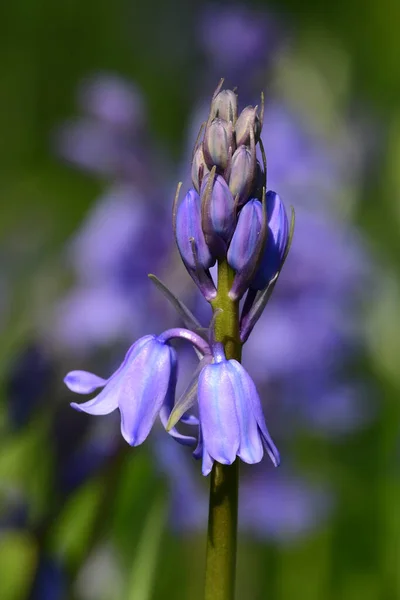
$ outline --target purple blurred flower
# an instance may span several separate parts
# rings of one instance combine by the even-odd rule
[[[55,366],[49,355],[39,343],[31,343],[22,349],[12,361],[6,383],[7,405],[9,415],[12,426],[18,429],[27,424],[35,409],[44,400],[46,392],[48,392]]]
[[[276,18],[264,11],[257,12],[239,4],[232,4],[225,6],[214,3],[203,9],[200,24],[199,33],[200,43],[209,60],[209,64],[219,75],[223,72],[225,76],[236,77],[253,72],[270,58],[274,57],[276,50],[282,42],[282,31]]]
[[[166,476],[170,495],[170,515],[169,524],[178,532],[202,529],[207,525],[208,505],[208,496],[202,484],[201,475],[193,468],[191,456],[186,453],[184,448],[176,443],[170,438],[162,434],[156,434],[152,448],[157,469]]]
[[[68,586],[67,576],[64,568],[60,560],[49,556],[44,555],[40,557],[36,572],[31,593],[29,600],[62,600],[65,596],[66,590]]]
[[[267,474],[258,470],[242,478],[241,493],[239,508],[239,518],[242,529],[261,539],[266,537],[274,539],[282,543],[289,542],[298,537],[309,533],[324,521],[331,510],[333,501],[330,490],[320,484],[313,484],[295,474],[294,472],[281,470],[275,472],[271,469]]]
[[[83,168],[116,179],[98,200],[69,244],[67,250],[67,260],[76,277],[76,285],[60,302],[56,309],[50,333],[57,343],[68,348],[86,351],[120,340],[143,335],[144,315],[152,313],[148,295],[147,273],[164,262],[172,242],[170,232],[161,227],[170,208],[164,201],[165,190],[159,184],[162,168],[154,170],[155,152],[149,153],[149,136],[144,127],[143,104],[138,91],[127,82],[114,76],[95,76],[84,84],[79,93],[79,103],[89,115],[83,119],[64,126],[57,136],[59,153]]]
[[[145,109],[143,100],[141,94],[134,84],[114,74],[109,74],[103,73],[90,78],[83,82],[78,92],[78,102],[81,108],[86,112],[102,121],[118,127],[138,127],[142,124],[145,117]]]
[[[99,175],[111,176],[116,175],[131,178],[133,173],[139,173],[142,163],[139,152],[140,132],[145,121],[144,105],[139,91],[125,80],[114,75],[96,75],[82,84],[78,92],[78,103],[86,113],[85,117],[68,122],[61,126],[56,134],[55,141],[57,152],[69,161],[84,169]]]

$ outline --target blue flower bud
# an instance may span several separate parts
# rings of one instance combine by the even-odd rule
[[[252,289],[259,290],[265,289],[270,281],[280,269],[288,239],[289,231],[288,219],[284,205],[278,194],[270,190],[266,195],[266,201],[268,221],[268,234],[266,246],[263,255],[260,266],[250,286]]]
[[[234,230],[236,220],[234,199],[223,177],[220,174],[214,177],[211,173],[204,178],[201,190],[201,217],[202,227],[206,242],[213,256],[215,256],[219,258],[225,256],[228,244],[230,240]]]
[[[261,132],[261,125],[260,120],[257,114],[257,109],[251,106],[247,106],[240,114],[235,125],[236,140],[237,146],[243,145],[248,145],[250,142],[250,130],[253,129],[255,141],[258,142]]]
[[[237,117],[237,95],[231,90],[223,90],[217,94],[213,100],[211,106],[210,115],[210,119],[220,118],[228,122],[236,123]]]
[[[229,187],[235,199],[238,195],[238,206],[242,205],[248,200],[255,181],[256,169],[257,162],[255,154],[252,150],[242,144],[235,152],[232,157],[229,181]]]
[[[211,169],[214,165],[218,168],[224,170],[228,165],[231,154],[235,149],[232,124],[219,118],[215,118],[207,127],[204,135],[203,146],[204,158],[209,169]]]
[[[194,270],[196,268],[191,241],[192,238],[196,244],[198,264],[205,270],[209,269],[215,262],[215,258],[213,258],[207,245],[201,225],[200,198],[197,192],[192,188],[186,195],[178,208],[176,218],[176,238],[179,251],[184,262],[188,267]]]
[[[201,186],[202,180],[205,175],[209,173],[209,170],[205,162],[204,157],[202,146],[200,145],[196,150],[193,157],[191,174],[193,185],[197,192],[199,192]]]
[[[240,273],[247,269],[249,265],[254,260],[258,239],[262,228],[263,210],[261,202],[255,199],[251,199],[242,209],[228,250],[227,259],[230,266],[238,273]]]

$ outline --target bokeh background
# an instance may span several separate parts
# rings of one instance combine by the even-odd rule
[[[0,598],[4,600],[101,600],[202,599],[208,483],[188,450],[178,446],[157,426],[144,447],[132,449],[120,439],[118,415],[96,418],[74,412],[68,403],[76,398],[61,383],[66,371],[82,367],[108,377],[136,337],[176,325],[180,321],[146,276],[153,271],[190,305],[205,325],[210,314],[179,262],[169,221],[176,181],[189,185],[191,149],[213,91],[222,75],[229,87],[237,86],[242,106],[258,103],[261,89],[267,98],[263,138],[267,151],[269,186],[297,210],[297,228],[292,251],[273,299],[244,351],[244,360],[263,397],[270,430],[282,454],[282,467],[275,471],[267,462],[242,470],[237,599],[375,600],[400,598],[400,429],[399,425],[400,349],[400,235],[400,72],[399,3],[394,0],[321,2],[317,0],[237,3],[135,2],[116,0],[54,2],[23,0],[1,5],[0,152]],[[181,347],[181,387],[195,364],[193,355]]]

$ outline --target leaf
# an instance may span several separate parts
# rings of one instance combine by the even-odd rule
[[[25,600],[33,579],[37,561],[37,554],[34,542],[27,534],[22,532],[11,531],[2,534],[0,541],[0,598],[3,600]]]
[[[157,564],[165,521],[165,499],[159,495],[154,502],[147,516],[139,542],[137,546],[128,581],[127,592],[124,596],[125,600],[150,600],[156,575]]]
[[[197,332],[202,329],[201,325],[194,315],[192,313],[189,308],[170,291],[164,283],[153,274],[148,275],[149,278],[169,301],[182,319],[186,327]]]

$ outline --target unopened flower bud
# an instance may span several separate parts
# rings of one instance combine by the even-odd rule
[[[202,180],[205,175],[209,173],[209,170],[205,162],[204,157],[202,146],[200,145],[197,149],[194,154],[191,173],[193,185],[197,192],[199,192],[201,186]]]
[[[264,289],[279,270],[281,266],[288,239],[289,231],[289,227],[285,207],[278,194],[270,190],[266,195],[266,205],[268,220],[268,233],[267,240],[260,266],[251,284],[251,288],[258,290]]]
[[[236,139],[237,147],[243,144],[248,145],[250,142],[250,129],[253,129],[255,141],[258,142],[261,132],[261,125],[260,120],[257,114],[257,108],[248,105],[240,114],[235,125]]]
[[[202,227],[206,242],[213,256],[220,257],[225,256],[227,247],[233,233],[236,219],[235,212],[234,199],[225,181],[222,176],[218,175],[212,180],[211,173],[204,178],[201,190],[201,217]]]
[[[195,269],[196,267],[191,241],[192,238],[196,244],[198,264],[205,270],[209,269],[215,262],[206,243],[204,235],[201,226],[200,198],[197,192],[192,188],[186,195],[178,208],[176,218],[176,238],[179,251],[184,262],[189,268]]]
[[[240,273],[247,268],[254,258],[258,237],[260,234],[262,226],[263,210],[261,202],[255,199],[251,199],[242,209],[228,250],[227,259],[230,266],[238,273]]]
[[[204,137],[203,146],[204,158],[209,169],[211,169],[214,165],[221,170],[225,169],[229,163],[230,153],[234,151],[233,127],[232,124],[219,118],[216,118],[207,126]]]
[[[229,181],[229,188],[235,199],[238,195],[238,202],[239,206],[244,204],[248,199],[251,194],[252,188],[255,180],[256,166],[257,160],[256,162],[255,154],[247,147],[243,145],[238,147],[232,157]]]
[[[219,92],[213,100],[211,106],[210,115],[210,119],[220,118],[228,122],[236,123],[237,117],[237,95],[231,90],[223,90]]]

